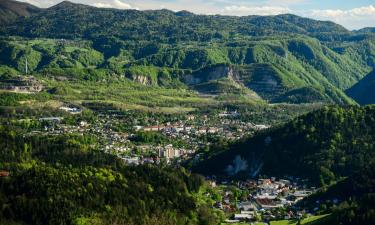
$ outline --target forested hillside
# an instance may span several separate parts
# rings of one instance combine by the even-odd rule
[[[354,86],[347,90],[347,94],[359,103],[363,105],[371,104],[375,104],[375,70],[374,70],[361,80],[355,85]]]
[[[0,23],[4,25],[4,24],[11,23],[15,21],[20,18],[23,18],[28,17],[41,11],[42,10],[30,4],[9,0],[3,0],[1,1],[0,2]]]
[[[354,172],[373,164],[375,159],[374,144],[374,134],[375,108],[371,106],[362,108],[358,107],[341,108],[337,107],[326,107],[321,110],[305,115],[286,124],[263,132],[249,139],[230,146],[226,150],[219,147],[222,151],[214,149],[207,159],[195,167],[195,171],[208,174],[213,173],[228,175],[248,176],[260,174],[279,176],[289,175],[307,178],[312,182],[322,185],[328,185],[344,177],[350,176]]]
[[[338,182],[326,189],[324,189],[313,195],[301,203],[301,205],[312,208],[316,207],[326,211],[331,210],[332,214],[331,213],[329,224],[356,225],[371,225],[375,219],[374,207],[375,207],[375,176],[373,164],[369,164],[368,166],[356,172],[348,178]],[[340,205],[334,206],[334,203],[332,200],[340,201]]]
[[[215,15],[211,16],[197,15],[187,12],[174,12],[166,10],[148,11],[103,9],[67,2],[63,2],[48,9],[43,9],[27,18],[21,17],[15,21],[1,27],[0,32],[3,36],[0,46],[0,74],[16,74],[24,71],[26,57],[29,61],[29,71],[36,74],[41,73],[55,74],[57,70],[75,69],[79,75],[88,69],[99,69],[115,76],[122,76],[145,85],[153,85],[165,87],[182,87],[181,84],[205,94],[221,95],[228,93],[245,96],[251,99],[261,99],[274,103],[284,102],[296,103],[324,102],[329,103],[352,104],[353,100],[346,96],[344,92],[371,71],[375,64],[375,42],[374,35],[365,31],[352,32],[332,22],[317,21],[292,15],[232,17]]]
[[[127,224],[217,224],[221,214],[206,206],[198,193],[206,184],[202,176],[189,174],[185,169],[160,166],[147,165],[138,167],[126,166],[122,160],[96,149],[97,141],[94,136],[77,134],[54,136],[27,136],[27,130],[18,126],[0,126],[0,168],[9,172],[9,176],[0,176],[0,224]]]

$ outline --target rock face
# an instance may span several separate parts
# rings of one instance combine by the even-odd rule
[[[266,64],[253,64],[251,65],[242,66],[222,65],[212,66],[208,68],[203,69],[192,74],[185,76],[184,81],[187,84],[191,86],[200,86],[203,84],[211,82],[225,79],[229,79],[233,84],[237,86],[241,86],[249,89],[255,92],[264,99],[271,101],[275,97],[284,93],[285,91],[285,87],[283,87],[281,80],[278,76],[277,72],[270,65]]]
[[[185,76],[184,79],[185,83],[189,85],[194,85],[214,80],[218,80],[224,78],[228,78],[233,77],[234,70],[233,67],[229,66],[221,65],[216,66],[207,68],[201,70],[196,73]]]
[[[153,85],[153,81],[152,81],[151,77],[150,77],[143,75],[135,74],[137,75],[132,75],[129,77],[128,78],[135,82],[148,86],[149,86]]]
[[[284,87],[280,78],[277,72],[271,65],[265,64],[254,64],[247,66],[243,66],[238,72],[234,73],[235,77],[233,78],[238,82],[243,83],[245,86],[254,91],[263,98],[267,100],[272,101],[275,97],[280,95],[284,93],[286,88]]]

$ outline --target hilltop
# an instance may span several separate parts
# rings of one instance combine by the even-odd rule
[[[13,22],[19,18],[23,18],[28,17],[41,11],[41,9],[37,7],[27,3],[10,0],[4,0],[0,1],[0,22],[1,24],[5,24]]]

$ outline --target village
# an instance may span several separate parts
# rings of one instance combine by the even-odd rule
[[[30,135],[37,135],[44,134],[53,135],[74,133],[94,135],[98,137],[99,148],[108,153],[116,155],[127,163],[137,165],[147,163],[158,163],[162,162],[171,163],[177,163],[198,156],[197,152],[212,144],[209,140],[215,140],[219,137],[229,141],[239,140],[245,136],[252,135],[256,132],[262,130],[269,128],[269,126],[243,122],[237,119],[239,113],[235,111],[231,112],[224,111],[210,118],[206,115],[189,115],[183,120],[168,122],[152,124],[145,126],[141,126],[123,119],[115,115],[100,115],[96,122],[92,124],[85,121],[80,121],[75,124],[66,124],[63,117],[55,117],[39,118],[39,122],[43,124],[42,129],[31,132]],[[60,110],[75,116],[83,111],[80,108],[68,105],[60,106]],[[137,141],[137,137],[144,135],[154,135],[163,140],[162,143],[156,143],[152,140],[145,140]],[[123,124],[128,127],[127,131],[118,131],[115,124]]]
[[[214,207],[224,211],[229,218],[225,221],[228,224],[250,223],[257,221],[261,221],[267,224],[273,220],[297,220],[302,218],[302,217],[314,215],[314,212],[309,212],[298,206],[298,202],[312,194],[316,191],[316,187],[309,187],[307,181],[296,178],[278,179],[273,177],[269,178],[260,178],[256,180],[236,181],[229,181],[225,180],[217,181],[213,178],[207,178],[210,182],[211,186],[220,190],[220,200],[215,203]]]

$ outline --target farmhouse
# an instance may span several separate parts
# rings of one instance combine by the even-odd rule
[[[0,171],[0,177],[6,177],[10,176],[10,172],[6,171]]]

